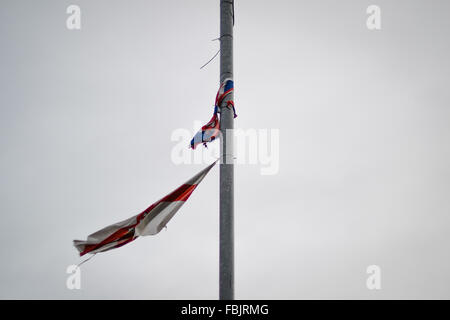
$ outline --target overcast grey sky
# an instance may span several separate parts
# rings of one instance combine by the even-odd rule
[[[450,298],[450,125],[449,1],[402,0],[235,1],[235,99],[237,111],[236,128],[280,129],[280,167],[277,175],[261,175],[259,165],[240,165],[235,168],[236,182],[236,299],[333,299]],[[0,255],[0,298],[214,299],[218,298],[218,168],[214,168],[161,234],[140,239],[122,248],[98,255],[81,267],[81,290],[66,289],[66,267],[81,261],[71,243],[107,225],[135,215],[197,173],[204,165],[175,165],[171,159],[171,133],[178,128],[193,130],[194,120],[209,121],[219,80],[218,59],[199,70],[218,50],[219,18],[219,0],[174,1],[113,0],[34,1],[4,0],[0,1]],[[373,3],[381,7],[382,30],[371,31],[366,28],[366,8]],[[66,29],[66,9],[71,3],[81,6],[82,30]],[[374,264],[382,267],[381,290],[366,289],[366,267]]]

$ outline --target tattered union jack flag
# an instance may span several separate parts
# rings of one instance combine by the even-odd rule
[[[202,144],[206,147],[208,142],[214,141],[219,134],[220,130],[220,123],[218,115],[220,107],[226,96],[230,94],[234,89],[234,83],[232,79],[225,79],[221,85],[217,93],[215,103],[214,112],[212,117],[209,122],[200,129],[195,135],[191,141],[190,145],[192,149],[195,149],[198,144]],[[226,106],[232,108],[234,113],[234,117],[236,117],[236,114],[233,100],[228,100]]]
[[[220,124],[218,114],[218,108],[219,107],[215,106],[213,115],[209,122],[202,127],[195,135],[191,141],[190,145],[192,149],[195,149],[197,145],[203,143],[205,147],[207,142],[213,141],[219,135],[220,129]]]

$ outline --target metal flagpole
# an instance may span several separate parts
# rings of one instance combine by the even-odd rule
[[[220,116],[221,144],[220,183],[220,240],[219,263],[219,299],[224,300],[230,300],[234,299],[234,173],[233,140],[232,130],[228,130],[233,128],[234,114],[232,110],[226,107],[227,102],[225,100],[233,100],[233,91],[229,96],[222,102]],[[220,0],[220,80],[221,84],[226,78],[233,78],[233,35],[234,13],[234,0]]]

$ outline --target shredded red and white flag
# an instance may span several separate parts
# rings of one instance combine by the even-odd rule
[[[216,163],[215,161],[178,188],[163,198],[156,202],[139,214],[128,219],[109,226],[89,235],[86,241],[78,240],[74,240],[73,243],[81,256],[88,253],[93,254],[109,250],[120,247],[134,240],[140,236],[155,235],[161,231],[180,208],[185,203],[192,193]]]

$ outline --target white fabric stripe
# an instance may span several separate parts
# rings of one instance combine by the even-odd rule
[[[141,236],[154,235],[160,232],[166,225],[175,214],[182,206],[186,201],[175,201],[173,202],[162,202],[155,207],[152,211],[148,213],[144,219],[138,224],[135,230],[135,234]]]

